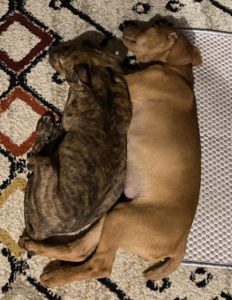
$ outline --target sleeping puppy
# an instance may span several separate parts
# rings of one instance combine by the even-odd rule
[[[118,38],[106,37],[99,32],[95,31],[87,31],[74,39],[69,41],[59,43],[58,45],[51,48],[49,52],[49,61],[53,68],[59,73],[63,75],[67,78],[67,72],[70,72],[69,69],[72,68],[74,62],[80,64],[84,63],[90,65],[105,67],[109,67],[115,71],[122,72],[122,63],[126,56],[128,50]]]
[[[125,191],[126,196],[134,201],[119,203],[106,215],[104,219],[92,228],[97,232],[101,231],[100,240],[94,239],[90,232],[85,235],[83,239],[56,248],[36,243],[30,240],[26,242],[26,248],[40,254],[59,259],[67,259],[69,253],[83,254],[91,243],[98,243],[96,251],[90,258],[82,264],[77,266],[66,266],[50,264],[46,267],[40,279],[43,284],[50,287],[69,283],[76,280],[99,278],[110,276],[116,252],[119,248],[126,249],[154,263],[143,273],[147,279],[156,280],[163,278],[175,270],[179,265],[184,257],[187,240],[191,225],[195,214],[198,201],[200,185],[200,144],[195,99],[194,101],[192,67],[201,63],[200,51],[192,45],[183,34],[171,28],[157,28],[148,23],[140,27],[135,23],[131,26],[126,26],[123,30],[123,42],[129,49],[133,51],[141,67],[140,71],[125,76],[127,81],[133,105],[133,116],[128,135],[128,152],[127,173]]]
[[[32,173],[29,177],[25,195],[25,234],[34,240],[42,240],[56,236],[77,233],[81,230],[86,229],[107,212],[115,203],[123,192],[126,173],[127,139],[127,132],[131,117],[131,104],[127,87],[124,79],[109,68],[85,64],[75,64],[75,61],[68,61],[69,65],[67,69],[64,63],[64,74],[70,86],[68,99],[65,105],[62,126],[54,124],[50,116],[46,115],[39,120],[36,132],[37,138],[29,162]],[[60,140],[54,152],[50,155],[46,154],[46,149],[52,141]]]

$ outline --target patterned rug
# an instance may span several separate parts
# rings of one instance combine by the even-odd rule
[[[109,300],[114,299],[128,300],[155,299],[180,300],[232,300],[232,270],[220,267],[214,268],[199,266],[182,266],[170,276],[158,282],[146,281],[141,275],[142,270],[147,267],[149,263],[127,252],[119,251],[116,258],[111,279],[105,279],[77,282],[67,286],[49,290],[39,284],[38,278],[47,260],[40,257],[30,257],[21,251],[17,244],[17,240],[23,229],[23,195],[26,183],[26,156],[32,146],[35,136],[34,132],[38,117],[48,111],[55,112],[61,114],[67,94],[68,86],[50,66],[47,60],[47,54],[49,47],[61,40],[70,39],[86,30],[96,29],[108,35],[120,35],[118,27],[126,19],[137,19],[146,20],[158,13],[164,16],[171,16],[179,19],[179,26],[232,32],[232,5],[231,0],[166,0],[158,1],[90,0],[81,1],[63,0],[0,0],[0,171],[0,298],[20,300],[65,299]]]

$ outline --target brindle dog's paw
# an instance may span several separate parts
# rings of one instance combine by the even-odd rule
[[[33,172],[34,170],[35,163],[36,159],[35,155],[32,154],[28,157],[27,168],[30,172]]]
[[[55,123],[55,118],[53,115],[49,114],[44,114],[39,120],[37,124],[36,131],[36,139],[32,150],[30,154],[35,156],[41,152],[48,144],[53,142],[60,138],[64,135],[64,131],[61,119],[58,119]],[[51,147],[50,145],[50,148],[48,147],[49,150]]]
[[[58,120],[55,124],[54,122],[51,133],[51,140],[53,140],[57,138],[63,134],[64,134],[64,130],[63,125],[61,121],[62,120]]]
[[[49,114],[45,114],[39,119],[37,124],[36,131],[37,136],[43,136],[45,138],[50,136],[54,122],[53,117]]]
[[[38,121],[36,129],[36,138],[35,143],[31,152],[32,155],[35,155],[39,153],[44,146],[48,141],[49,140],[52,133],[52,130],[54,122],[53,118],[50,114],[46,114],[42,116]]]

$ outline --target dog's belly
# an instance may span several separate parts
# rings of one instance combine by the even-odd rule
[[[125,184],[124,193],[125,194],[127,198],[132,199],[138,198],[143,192],[143,184],[144,178],[143,174],[139,171],[132,158],[131,161],[128,161],[127,166],[127,171]]]
[[[128,165],[125,189],[125,193],[128,198],[140,198],[153,203],[169,205],[183,205],[183,200],[185,203],[194,202],[197,198],[199,189],[200,171],[200,152],[197,122],[194,111],[184,112],[178,112],[178,110],[161,102],[158,104],[154,101],[135,102],[133,104],[133,116],[128,135]]]

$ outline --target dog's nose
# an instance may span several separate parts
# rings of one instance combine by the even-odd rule
[[[49,51],[49,56],[54,56],[58,54],[58,46],[54,46],[50,48]]]
[[[119,25],[119,30],[122,31],[126,28],[129,27],[137,27],[137,25],[135,21],[125,21]]]

